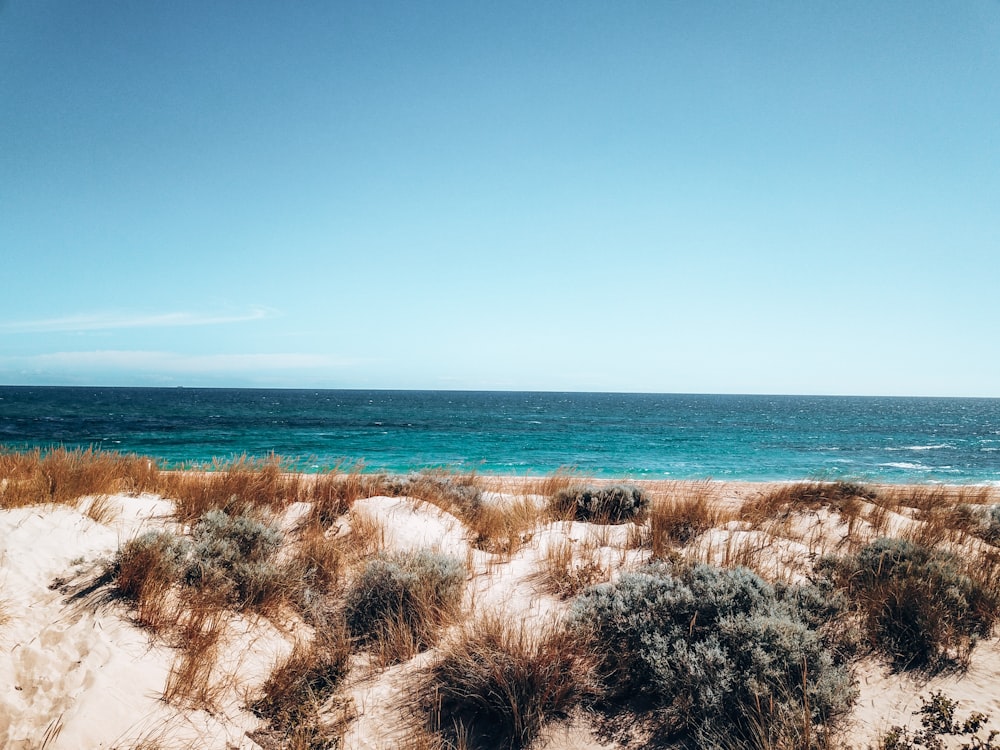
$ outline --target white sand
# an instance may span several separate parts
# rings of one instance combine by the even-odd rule
[[[280,629],[262,618],[233,617],[227,627],[216,672],[220,690],[211,712],[168,705],[161,696],[177,651],[134,624],[125,604],[70,599],[72,587],[93,578],[122,542],[151,527],[173,527],[171,502],[157,497],[111,497],[112,521],[98,524],[76,509],[46,505],[0,512],[0,602],[7,619],[0,628],[0,747],[12,749],[132,748],[142,740],[157,741],[160,747],[256,748],[248,735],[263,724],[243,707],[278,659],[290,652],[297,635],[285,622]],[[585,547],[608,569],[616,572],[639,563],[649,552],[624,549],[628,526],[603,527],[561,521],[536,528],[529,542],[506,558],[473,548],[461,521],[427,503],[401,498],[374,497],[357,502],[354,510],[380,520],[389,549],[432,548],[458,556],[472,564],[466,606],[539,622],[555,617],[567,604],[544,587],[539,565],[550,546],[565,540]],[[969,670],[923,682],[868,661],[856,670],[861,694],[845,735],[850,748],[873,745],[876,734],[894,724],[918,724],[911,713],[920,705],[918,697],[938,689],[961,701],[960,718],[972,710],[989,711],[1000,724],[1000,643],[994,638],[976,647]],[[413,676],[434,656],[430,653],[383,671],[366,666],[360,656],[341,696],[356,717],[347,730],[343,747],[360,750],[397,747],[407,733],[405,707]],[[845,531],[837,515],[819,511],[793,519],[781,529],[749,530],[734,521],[695,542],[703,558],[719,559],[740,545],[759,546],[762,557],[795,579],[814,555],[834,550]],[[547,750],[615,748],[593,737],[583,717],[547,728],[536,745]],[[719,486],[720,502],[732,504],[753,487]],[[289,528],[308,508],[293,505],[283,522]],[[901,516],[890,521],[898,527],[911,522]]]

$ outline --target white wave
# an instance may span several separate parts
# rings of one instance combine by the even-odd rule
[[[930,467],[920,463],[906,462],[889,462],[879,464],[879,466],[909,470],[930,470]]]
[[[888,451],[922,451],[948,449],[955,449],[955,446],[948,444],[933,444],[931,445],[919,445],[900,447],[891,447],[885,449]]]

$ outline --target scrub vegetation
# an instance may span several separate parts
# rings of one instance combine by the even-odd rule
[[[604,742],[660,747],[806,750],[837,747],[859,690],[855,672],[861,662],[925,674],[965,669],[980,642],[993,636],[1000,606],[1000,501],[990,488],[877,487],[845,482],[807,482],[768,486],[732,497],[710,482],[649,482],[638,486],[560,475],[517,481],[439,471],[396,477],[362,471],[358,466],[316,475],[289,474],[280,459],[245,459],[186,472],[163,471],[151,459],[90,451],[0,453],[0,509],[59,503],[89,515],[92,523],[114,523],[123,501],[145,493],[168,502],[174,513],[123,541],[89,587],[177,654],[162,695],[170,705],[213,710],[230,687],[221,661],[239,623],[268,622],[295,641],[256,686],[246,689],[242,704],[263,722],[253,738],[263,747],[333,748],[369,718],[350,707],[364,680],[391,679],[396,733],[386,747],[527,749],[554,724],[581,725]],[[920,710],[921,729],[895,727],[877,740],[882,748],[994,747],[984,718],[956,719],[955,702],[939,692]],[[462,531],[448,539],[404,544],[393,514],[404,511]]]

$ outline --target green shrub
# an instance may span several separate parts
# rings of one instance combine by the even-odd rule
[[[959,703],[938,691],[931,694],[929,699],[921,698],[921,708],[913,713],[920,716],[921,729],[913,733],[905,727],[895,726],[879,738],[878,750],[917,750],[922,747],[928,750],[944,750],[946,746],[943,736],[969,737],[971,741],[960,744],[959,750],[996,750],[996,740],[1000,733],[992,729],[984,740],[979,734],[989,717],[981,712],[973,712],[962,724],[955,720],[955,712]]]
[[[186,583],[199,588],[239,608],[261,607],[271,602],[283,587],[284,577],[282,569],[274,562],[275,554],[281,546],[284,536],[279,528],[251,515],[230,515],[221,510],[210,510],[204,514],[192,529],[192,553],[185,577]]]
[[[864,547],[855,555],[844,558],[824,558],[817,565],[818,572],[829,576],[843,588],[860,613],[869,642],[874,649],[883,652],[900,668],[939,667],[968,655],[977,639],[991,634],[1000,606],[996,591],[968,573],[955,554],[900,539],[881,538]]]
[[[349,633],[363,645],[373,645],[404,655],[422,650],[435,642],[439,627],[460,605],[467,573],[464,564],[456,558],[427,550],[415,552],[382,554],[369,561],[360,575],[347,590],[345,598],[345,613]],[[401,640],[409,643],[396,643]]]
[[[641,488],[634,486],[617,484],[605,486],[577,486],[561,490],[552,498],[552,508],[560,516],[570,515],[577,520],[604,523],[624,523],[637,516],[649,506],[649,498]]]
[[[795,587],[785,587],[782,595],[748,569],[721,569],[705,565],[676,568],[666,563],[654,563],[641,571],[623,575],[618,582],[595,587],[578,597],[571,610],[571,622],[582,633],[588,634],[603,662],[609,700],[642,703],[656,710],[668,737],[687,737],[700,746],[771,747],[791,737],[799,747],[851,706],[856,694],[850,677],[803,613],[810,610],[809,597],[796,597]]]
[[[382,490],[389,496],[406,496],[420,499],[443,508],[461,517],[478,512],[482,504],[482,491],[476,484],[474,475],[466,475],[442,473],[416,473],[403,476],[388,477],[383,483]]]

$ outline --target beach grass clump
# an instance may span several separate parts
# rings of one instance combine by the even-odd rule
[[[557,492],[551,499],[550,508],[557,517],[597,523],[612,524],[626,523],[641,515],[649,505],[650,501],[645,491],[635,485],[619,484],[608,485],[576,485]]]
[[[850,556],[821,558],[816,569],[844,589],[860,615],[869,643],[874,650],[884,653],[899,668],[937,668],[966,660],[978,639],[991,635],[1000,611],[1000,592],[997,587],[995,572],[978,565],[987,558],[980,556],[968,566],[954,553],[898,538],[879,538]]]
[[[573,707],[596,694],[595,659],[578,635],[559,623],[553,622],[532,628],[521,619],[488,612],[465,626],[443,647],[441,655],[429,668],[418,691],[429,729],[445,740],[445,747],[463,746],[472,750],[512,750],[529,747],[546,720],[563,716]]]
[[[748,499],[741,508],[741,517],[755,525],[767,520],[797,512],[812,511],[827,508],[846,517],[855,517],[861,512],[861,502],[873,502],[879,500],[878,492],[872,487],[859,483],[847,481],[824,482],[813,481],[788,483],[766,491]]]
[[[217,677],[217,659],[221,638],[225,628],[225,617],[222,611],[212,606],[190,606],[180,611],[173,633],[175,640],[173,644],[180,652],[171,667],[164,687],[163,700],[168,703],[196,709],[212,709],[224,688],[223,684]]]
[[[654,557],[664,558],[673,545],[684,545],[693,541],[705,532],[719,525],[722,515],[712,502],[711,491],[705,486],[689,493],[667,499],[658,499],[652,502],[649,511],[649,539]]]
[[[803,610],[810,599],[797,600],[792,586],[779,591],[750,571],[742,568],[724,569],[702,564],[676,565],[655,561],[638,572],[623,574],[616,582],[602,584],[580,594],[571,608],[571,623],[600,657],[607,701],[651,709],[666,738],[694,743],[698,747],[810,747],[829,734],[834,721],[851,707],[856,695],[850,675]]]
[[[159,471],[154,461],[142,457],[90,449],[55,448],[44,452],[38,449],[24,452],[0,452],[0,508],[12,508],[45,503],[72,504],[82,497],[128,493],[133,494],[154,490],[158,482]]]
[[[191,533],[191,555],[185,574],[185,583],[238,609],[265,609],[282,598],[286,583],[286,572],[274,559],[283,542],[283,533],[279,527],[261,518],[250,515],[231,515],[222,510],[210,510],[205,513],[193,527]]]
[[[541,569],[548,589],[560,597],[569,597],[592,585],[608,580],[611,574],[610,567],[604,564],[597,546],[590,543],[581,544],[571,539],[563,538],[551,541],[546,547],[541,560]]]
[[[169,599],[168,592],[181,578],[189,563],[191,548],[189,540],[167,531],[155,530],[146,532],[128,541],[119,548],[108,567],[108,573],[117,594],[135,604],[137,622],[155,629],[163,625],[168,618],[165,611]]]
[[[260,459],[242,456],[228,463],[215,462],[205,471],[162,472],[157,490],[161,495],[174,501],[177,516],[182,521],[192,523],[212,510],[221,510],[231,515],[241,515],[263,511],[278,513],[300,497],[303,486],[302,475],[289,472],[285,462],[278,456],[273,455]]]
[[[461,604],[467,573],[464,563],[457,558],[429,550],[420,550],[413,552],[383,553],[368,561],[361,573],[346,590],[344,609],[348,631],[357,642],[373,651],[386,663],[401,661],[435,644],[442,627],[454,617]]]
[[[342,623],[338,625],[318,628],[312,641],[307,644],[297,643],[289,656],[277,664],[261,688],[261,695],[248,706],[255,715],[268,721],[270,728],[268,735],[272,745],[285,748],[327,748],[335,745],[332,741],[336,735],[337,727],[326,726],[322,719],[323,708],[342,684],[349,670],[350,642]]]

